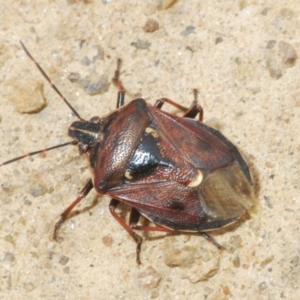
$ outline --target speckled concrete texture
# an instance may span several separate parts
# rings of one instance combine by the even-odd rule
[[[61,229],[59,242],[54,242],[51,238],[53,227],[62,211],[72,202],[90,175],[85,161],[72,146],[47,153],[44,157],[32,157],[0,168],[0,299],[245,299],[300,299],[300,199],[299,192],[300,146],[299,127],[300,105],[300,72],[299,68],[300,42],[300,1],[243,1],[174,1],[167,7],[163,7],[169,1],[131,0],[126,1],[108,0],[8,1],[0,0],[0,163],[19,155],[68,141],[67,128],[75,118],[57,94],[53,91],[21,48],[18,40],[22,40],[62,93],[85,119],[105,114],[115,109],[117,90],[110,82],[118,57],[123,60],[122,79],[127,91],[126,101],[142,96],[150,103],[161,97],[168,97],[188,107],[193,99],[192,89],[197,87],[206,123],[222,131],[240,150],[249,163],[255,184],[256,204],[249,216],[234,226],[213,233],[213,237],[227,249],[221,252],[201,237],[186,235],[165,237],[165,234],[146,234],[141,256],[143,264],[138,267],[135,262],[135,243],[111,216],[108,209],[109,199],[91,192],[78,208],[79,214],[68,220]],[[125,217],[127,211],[123,206],[122,211]]]

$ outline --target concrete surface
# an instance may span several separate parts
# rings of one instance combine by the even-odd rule
[[[205,111],[205,121],[220,130],[239,147],[250,165],[255,183],[257,203],[249,218],[232,227],[212,234],[227,249],[221,253],[201,237],[187,235],[166,237],[162,234],[150,234],[142,246],[142,266],[135,265],[135,244],[109,214],[107,197],[97,198],[93,191],[78,208],[80,214],[68,220],[60,232],[59,243],[51,239],[52,229],[60,214],[74,199],[89,177],[86,161],[79,157],[75,146],[46,153],[44,158],[38,156],[0,167],[0,299],[300,299],[300,238],[299,153],[300,77],[298,57],[300,53],[300,1],[249,1],[187,1],[179,0],[168,8],[162,7],[167,1],[144,0],[112,1],[65,1],[8,1],[0,0],[0,138],[1,142],[0,163],[19,155],[68,141],[67,128],[74,119],[71,112],[51,88],[21,48],[18,40],[23,41],[60,90],[84,118],[104,115],[115,108],[117,88],[110,84],[117,58],[123,58],[122,79],[127,91],[127,101],[142,96],[150,103],[161,97],[168,97],[187,106],[192,102],[192,88],[198,88],[200,101]],[[90,96],[96,88],[87,84],[99,80],[101,94]],[[192,258],[193,263],[185,264],[185,257]],[[176,263],[172,264],[169,259],[172,255]]]

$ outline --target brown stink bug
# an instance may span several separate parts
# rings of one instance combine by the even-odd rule
[[[155,231],[199,232],[207,238],[211,238],[205,232],[225,226],[238,220],[253,205],[252,196],[252,181],[249,168],[237,148],[218,131],[203,124],[203,110],[197,102],[197,93],[194,91],[195,99],[190,108],[186,108],[167,98],[159,99],[154,106],[148,105],[143,98],[136,99],[124,106],[125,91],[119,77],[120,59],[112,82],[119,88],[116,110],[102,117],[94,117],[87,121],[83,119],[62,95],[22,43],[21,44],[24,50],[56,92],[69,107],[78,119],[71,124],[68,133],[73,140],[70,142],[27,154],[0,164],[2,166],[28,156],[52,149],[69,145],[78,145],[79,152],[86,157],[91,171],[91,178],[74,201],[62,214],[54,229],[53,237],[57,238],[58,230],[74,207],[94,188],[99,195],[108,195],[111,199],[109,206],[112,215],[137,243],[137,262],[141,263],[139,256],[142,239],[136,234],[134,230]],[[128,225],[116,212],[116,208],[120,202],[129,206],[131,210]],[[160,110],[166,102],[185,112],[182,117]],[[141,215],[156,225],[154,226],[143,226],[137,224]],[[198,120],[193,119],[199,114]]]

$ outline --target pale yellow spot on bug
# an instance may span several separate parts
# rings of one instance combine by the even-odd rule
[[[133,178],[133,177],[127,170],[125,173],[125,178],[129,179],[127,180],[132,180]]]
[[[153,128],[149,127],[148,126],[145,130],[145,131],[147,134],[151,134],[154,138],[158,138],[159,135],[158,134]]]
[[[196,177],[188,184],[188,187],[195,187],[200,185],[203,180],[203,175],[201,171],[199,170],[197,170],[197,174],[198,173]]]

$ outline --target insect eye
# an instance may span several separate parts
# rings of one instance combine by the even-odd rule
[[[98,123],[99,124],[101,119],[97,116],[93,117],[89,120],[93,123]]]

